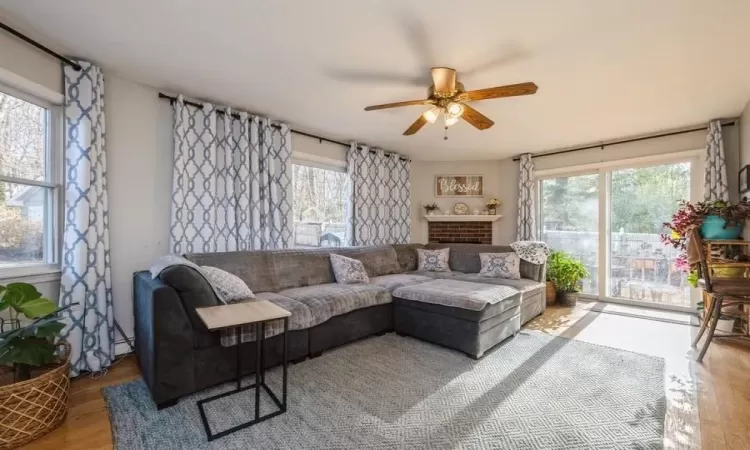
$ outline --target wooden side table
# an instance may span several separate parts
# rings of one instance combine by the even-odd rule
[[[209,330],[213,331],[231,328],[235,328],[237,337],[236,354],[236,389],[204,399],[197,401],[204,427],[209,441],[220,438],[286,412],[287,406],[288,334],[290,312],[266,300],[262,300],[195,309],[198,315]],[[204,409],[204,404],[221,398],[240,393],[250,389],[255,389],[255,404],[254,419],[215,434],[212,433]],[[268,321],[283,319],[284,326],[283,337],[283,369],[282,398],[281,402],[265,382],[265,363],[264,354],[265,326]],[[255,383],[244,388],[241,384],[241,330],[242,326],[255,324],[256,348]],[[271,413],[260,416],[260,400],[261,386],[279,409]]]

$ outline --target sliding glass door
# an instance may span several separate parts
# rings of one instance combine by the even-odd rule
[[[609,271],[608,296],[660,305],[691,306],[690,291],[685,274],[677,270],[674,262],[679,253],[675,249],[662,243],[658,235],[664,231],[663,223],[669,220],[679,201],[690,199],[691,169],[690,161],[646,167],[611,170],[609,197],[610,202]]]
[[[539,215],[540,237],[555,250],[564,250],[581,259],[592,275],[582,286],[583,293],[596,299],[678,310],[692,310],[694,306],[693,292],[686,281],[686,275],[677,269],[675,263],[678,251],[661,243],[659,234],[664,231],[663,223],[669,221],[680,200],[692,199],[700,188],[698,161],[692,154],[664,161],[626,165],[619,163],[576,174],[566,174],[556,170],[554,174],[546,174],[542,171],[538,179]]]
[[[541,239],[553,249],[566,251],[583,261],[591,275],[590,279],[584,280],[582,288],[585,293],[598,294],[599,199],[599,174],[587,174],[567,177],[560,177],[542,180],[540,186],[541,200]]]

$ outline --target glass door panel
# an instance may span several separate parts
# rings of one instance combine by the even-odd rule
[[[582,260],[592,277],[583,281],[583,293],[598,295],[599,202],[599,174],[589,174],[541,180],[540,187],[541,239],[547,243],[551,249],[565,251]]]
[[[685,307],[691,307],[690,288],[686,281],[686,275],[677,269],[674,262],[678,251],[660,242],[659,235],[664,229],[662,224],[670,219],[680,200],[690,199],[691,169],[690,161],[646,167],[612,170],[610,174],[610,215],[608,296],[638,302]]]

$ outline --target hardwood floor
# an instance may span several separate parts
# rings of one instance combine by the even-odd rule
[[[529,323],[526,328],[539,330],[554,335],[661,357],[666,360],[668,400],[669,407],[666,431],[669,448],[691,448],[690,442],[699,438],[704,449],[750,449],[750,344],[745,342],[717,341],[713,343],[701,365],[693,362],[690,343],[697,328],[683,324],[632,317],[626,308],[607,305],[603,307],[606,312],[598,312],[602,304],[580,303],[575,308],[551,307],[541,316]],[[24,448],[33,449],[88,449],[111,448],[111,429],[105,404],[100,392],[102,387],[129,381],[140,377],[134,357],[128,356],[115,366],[104,376],[97,379],[83,378],[73,381],[71,388],[71,407],[67,420],[61,427]],[[680,402],[679,392],[692,383],[697,383],[699,411],[692,411],[688,404]],[[682,421],[691,414],[697,414],[701,430],[693,430]],[[671,320],[670,313],[652,313],[657,318]]]

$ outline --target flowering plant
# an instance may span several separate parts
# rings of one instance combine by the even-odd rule
[[[496,198],[491,198],[486,201],[486,206],[488,207],[497,206],[501,205],[502,201]]]
[[[688,282],[695,287],[697,286],[697,272],[690,267],[687,260],[687,238],[689,231],[701,226],[707,216],[716,215],[725,220],[725,227],[735,225],[743,222],[750,217],[750,202],[743,200],[739,202],[729,202],[718,200],[719,201],[698,202],[694,204],[686,201],[680,201],[678,210],[673,215],[671,221],[663,224],[668,231],[660,235],[661,242],[680,250],[681,254],[675,259],[675,267],[688,275]]]

